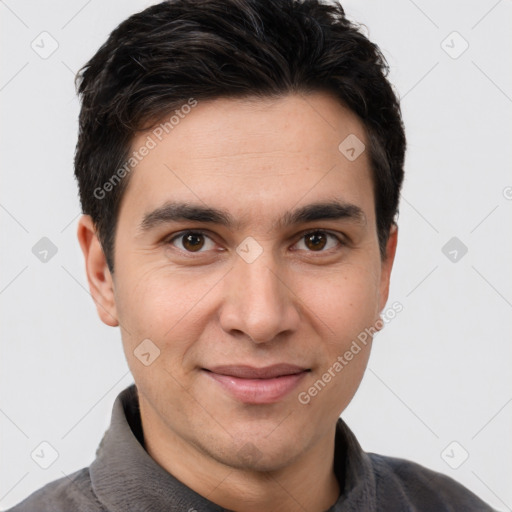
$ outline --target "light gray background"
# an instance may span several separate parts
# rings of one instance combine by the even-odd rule
[[[511,251],[512,215],[511,134],[512,118],[512,5],[510,0],[452,1],[401,0],[357,2],[343,2],[350,16],[366,25],[371,39],[381,46],[392,68],[391,78],[401,97],[409,145],[399,225],[400,238],[389,304],[399,300],[405,309],[377,336],[368,371],[355,399],[343,415],[366,450],[411,459],[458,480],[499,510],[512,510],[512,431],[511,340],[512,280]],[[87,288],[83,260],[75,236],[79,208],[72,161],[76,137],[78,107],[72,77],[122,19],[152,3],[141,1],[33,1],[0,0],[0,93],[2,185],[0,195],[1,248],[0,295],[2,331],[0,369],[0,508],[10,507],[47,482],[89,465],[110,419],[111,408],[116,395],[132,382],[124,357],[118,329],[107,328],[99,320]],[[44,264],[32,252],[33,245],[46,236],[59,248],[57,254]],[[469,248],[467,254],[453,263],[441,250],[454,235]],[[43,440],[53,445],[59,456],[48,469],[42,469],[30,456],[37,447],[41,463],[51,462],[51,450],[38,448]],[[59,43],[56,51],[45,60],[32,49],[31,43],[41,52],[51,50],[52,38]],[[456,469],[451,468],[462,461],[466,450],[470,457]]]

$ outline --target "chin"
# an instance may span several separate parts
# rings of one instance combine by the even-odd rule
[[[259,435],[252,435],[248,434],[233,436],[229,445],[221,447],[219,446],[215,453],[210,453],[211,456],[227,466],[241,470],[259,472],[273,472],[278,471],[290,465],[300,454],[303,448],[298,438],[289,436],[285,439],[276,435],[273,439],[271,434],[266,437],[260,433]]]

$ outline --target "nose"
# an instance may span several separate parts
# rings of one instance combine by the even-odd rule
[[[220,312],[220,323],[223,330],[233,336],[239,336],[246,335],[255,343],[259,344],[271,342],[279,337],[296,331],[300,322],[299,300],[293,292],[293,286],[283,271],[273,260],[272,255],[264,252],[257,260],[250,263],[241,258],[237,258],[232,269],[223,280],[223,301]]]

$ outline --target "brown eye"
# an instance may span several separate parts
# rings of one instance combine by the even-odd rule
[[[341,248],[345,245],[342,239],[335,235],[321,230],[317,230],[304,234],[296,244],[296,248],[309,252],[326,252],[332,249]]]
[[[308,249],[315,251],[323,249],[327,243],[327,237],[325,233],[319,232],[316,232],[305,235],[305,242]]]
[[[212,249],[215,245],[213,241],[206,235],[200,232],[191,231],[187,232],[183,232],[170,240],[170,244],[185,252],[204,252],[204,249]]]
[[[203,247],[204,243],[204,239],[203,235],[199,234],[191,233],[183,236],[183,247],[188,250],[192,252],[198,251]]]

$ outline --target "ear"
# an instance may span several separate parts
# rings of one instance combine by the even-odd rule
[[[396,224],[392,224],[386,246],[385,256],[381,262],[381,273],[380,292],[379,311],[382,311],[386,304],[389,294],[390,278],[396,252],[398,233],[398,228]]]
[[[77,235],[82,251],[84,255],[87,277],[91,294],[96,306],[99,317],[106,325],[115,327],[119,325],[115,303],[113,280],[92,219],[89,215],[83,215],[79,221]]]

